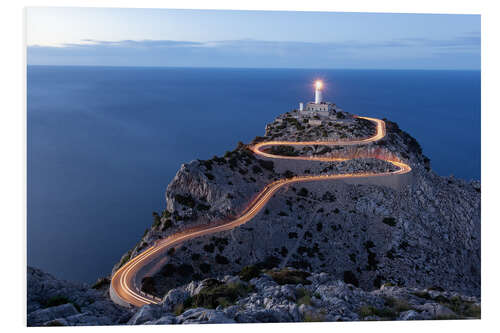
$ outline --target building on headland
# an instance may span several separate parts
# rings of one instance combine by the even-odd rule
[[[306,123],[312,126],[317,126],[321,125],[326,121],[330,121],[338,117],[343,110],[333,103],[323,101],[322,91],[323,89],[323,81],[318,80],[314,83],[315,87],[315,97],[314,102],[308,102],[305,106],[303,102],[299,102],[299,108],[280,116],[274,120],[278,123],[282,123],[284,119],[291,117],[296,118],[301,124]]]
[[[323,101],[322,93],[323,87],[323,82],[319,80],[315,82],[315,98],[314,102],[308,102],[304,109],[303,102],[299,103],[299,116],[315,117],[316,119],[310,119],[309,122],[310,125],[322,125],[322,120],[317,118],[321,117],[327,117],[335,114],[338,110],[337,106],[333,103]]]

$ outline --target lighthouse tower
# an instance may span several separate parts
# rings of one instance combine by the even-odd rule
[[[319,80],[315,82],[315,104],[321,104],[322,100],[322,93],[323,85],[322,81]]]
[[[322,116],[326,117],[336,112],[336,105],[333,103],[323,101],[322,91],[323,93],[324,83],[320,80],[316,80],[314,83],[315,93],[315,97],[314,102],[310,102],[306,104],[305,109],[302,103],[299,104],[299,113],[303,116]]]

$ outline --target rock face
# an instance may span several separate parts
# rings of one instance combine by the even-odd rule
[[[394,166],[375,157],[385,156],[398,159],[410,165],[412,182],[397,189],[376,185],[347,184],[341,181],[328,181],[304,183],[289,186],[279,191],[261,212],[250,222],[233,230],[188,241],[170,253],[166,265],[148,283],[146,291],[162,297],[172,288],[196,280],[239,272],[245,266],[261,262],[271,263],[270,267],[283,267],[288,266],[313,272],[326,272],[339,279],[368,291],[377,289],[385,283],[417,288],[424,288],[434,286],[468,295],[480,296],[480,184],[476,181],[468,182],[450,177],[440,177],[431,170],[429,159],[423,155],[418,142],[390,121],[386,121],[387,136],[380,141],[361,146],[347,147],[298,146],[292,149],[276,150],[274,154],[314,156],[352,156],[351,160],[339,162],[296,161],[258,158],[242,143],[233,151],[206,161],[196,160],[182,166],[166,190],[166,210],[161,214],[155,215],[153,225],[133,250],[124,256],[122,263],[134,256],[158,239],[185,228],[234,218],[259,190],[271,181],[295,175],[394,171]],[[265,137],[258,137],[253,141],[312,139],[317,133],[316,140],[349,139],[370,136],[376,129],[370,122],[357,120],[344,112],[342,120],[334,116],[320,126],[298,125],[290,113],[280,116],[283,120],[267,125]]]
[[[386,285],[369,292],[335,279],[332,275],[327,273],[311,274],[306,273],[296,280],[289,278],[299,271],[291,269],[269,270],[263,270],[247,282],[242,280],[237,276],[226,276],[220,281],[210,279],[192,283],[170,290],[169,295],[177,294],[173,305],[171,296],[167,296],[161,304],[142,307],[128,323],[149,325],[158,324],[243,323],[297,322],[310,321],[399,320],[454,319],[480,318],[480,306],[478,298],[464,296],[457,293],[444,292],[431,289],[404,288]],[[247,290],[237,299],[232,302],[228,302],[234,289]],[[199,303],[215,301],[211,309],[199,307]],[[177,313],[172,314],[173,307]]]
[[[245,270],[238,276],[227,275],[220,280],[212,279],[191,282],[185,285],[170,290],[161,303],[128,310],[114,305],[102,291],[90,289],[86,286],[56,279],[52,276],[34,268],[28,268],[28,326],[120,325],[149,325],[223,323],[259,323],[282,322],[327,321],[450,319],[473,318],[480,318],[480,300],[475,297],[464,296],[458,293],[439,291],[434,288],[426,289],[405,288],[386,285],[369,292],[334,278],[330,273],[310,273],[289,268],[268,270],[254,266],[252,270]],[[68,297],[69,302],[55,306],[54,298]]]
[[[433,172],[417,141],[390,121],[386,121],[387,136],[380,141],[361,146],[335,147],[307,146],[269,147],[268,151],[277,155],[347,157],[351,160],[335,162],[295,161],[256,157],[243,142],[225,156],[183,164],[166,190],[166,209],[160,214],[154,213],[152,227],[146,232],[137,245],[124,255],[113,271],[157,240],[188,228],[230,220],[239,214],[259,191],[270,182],[295,175],[362,173],[381,173],[395,170],[395,166],[379,158],[403,161],[411,166],[411,181],[396,188],[340,181],[324,181],[288,185],[278,191],[263,210],[249,222],[232,230],[190,240],[169,251],[152,275],[143,279],[142,289],[163,299],[161,303],[136,309],[124,309],[112,303],[107,292],[110,280],[102,279],[93,287],[59,280],[34,268],[28,268],[28,326],[67,325],[230,323],[321,321],[451,319],[480,318],[480,182],[438,176]],[[373,135],[374,125],[344,112],[334,114],[319,125],[311,126],[306,119],[291,111],[266,126],[265,136],[255,138],[251,144],[262,141],[347,140]]]
[[[130,311],[116,305],[110,300],[105,291],[91,288],[87,285],[60,280],[36,268],[28,267],[27,276],[27,322],[28,326],[60,326],[101,325],[122,324],[127,322],[132,315]],[[101,287],[97,283],[95,288],[100,287],[105,289],[101,281]]]

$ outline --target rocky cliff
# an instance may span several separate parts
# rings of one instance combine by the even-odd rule
[[[348,156],[354,159],[338,162],[274,160],[257,157],[241,142],[235,150],[209,160],[198,160],[183,164],[166,191],[166,209],[160,214],[154,214],[153,224],[135,248],[125,255],[115,268],[160,238],[194,225],[215,223],[233,218],[239,213],[258,191],[271,181],[297,174],[334,174],[391,171],[395,166],[376,158],[381,156],[396,158],[409,164],[412,169],[410,182],[396,189],[378,185],[349,184],[341,181],[312,182],[289,186],[278,192],[261,213],[248,223],[233,230],[191,240],[169,252],[166,264],[158,273],[143,280],[143,290],[162,297],[172,288],[196,280],[239,272],[246,266],[264,262],[270,267],[290,267],[311,272],[323,272],[367,291],[377,289],[385,283],[411,288],[437,287],[469,295],[480,296],[480,183],[435,175],[430,166],[430,160],[424,156],[418,142],[394,123],[386,120],[387,134],[384,139],[367,145],[342,147],[308,146],[270,148],[274,154],[293,156]],[[250,143],[275,140],[292,141],[352,139],[373,135],[375,129],[372,123],[345,113],[333,115],[319,126],[311,126],[290,111],[266,126],[266,134]]]
[[[387,136],[382,140],[360,146],[304,146],[272,147],[267,150],[277,155],[347,157],[346,161],[326,162],[259,158],[247,148],[256,142],[269,141],[351,140],[374,135],[375,129],[372,123],[343,112],[336,113],[313,127],[295,112],[288,112],[267,125],[265,133],[248,144],[241,143],[223,156],[184,163],[166,189],[166,209],[153,215],[153,223],[134,248],[127,252],[115,266],[113,271],[157,240],[188,228],[231,220],[241,212],[258,192],[271,181],[298,175],[336,174],[393,171],[396,167],[380,158],[404,161],[412,167],[409,181],[395,187],[334,180],[288,185],[277,192],[262,211],[249,222],[232,230],[190,240],[169,251],[156,270],[142,279],[142,290],[164,299],[159,305],[148,305],[138,309],[125,309],[112,304],[106,290],[108,282],[103,280],[93,287],[58,280],[36,269],[28,269],[28,325],[183,324],[192,323],[379,320],[478,318],[480,314],[480,184],[435,174],[417,141],[392,122],[386,120]]]
[[[445,291],[437,287],[425,289],[407,288],[386,284],[369,292],[339,280],[327,273],[309,273],[305,271],[289,269],[267,269],[258,265],[245,269],[238,275],[192,282],[170,290],[160,304],[131,309],[120,308],[110,302],[101,291],[57,279],[36,269],[28,268],[28,326],[132,325],[227,323],[251,323],[325,321],[390,320],[461,319],[480,319],[481,309],[478,298]],[[102,285],[97,289],[104,288],[105,282],[101,281]]]

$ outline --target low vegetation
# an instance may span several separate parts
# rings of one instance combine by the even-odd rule
[[[226,307],[235,303],[236,300],[240,298],[245,297],[253,290],[252,286],[242,283],[223,283],[215,279],[211,279],[207,281],[207,286],[200,290],[201,291],[183,304],[183,308],[190,307],[201,307],[213,309],[219,306]]]
[[[393,309],[388,307],[378,308],[375,307],[370,305],[367,305],[360,307],[359,312],[360,317],[363,318],[372,316],[376,316],[386,320],[393,320],[397,318],[398,312]]]
[[[184,195],[176,194],[174,198],[179,203],[190,208],[194,208],[196,203],[194,199],[193,199],[191,195]]]
[[[298,270],[291,270],[286,268],[278,271],[272,271],[266,272],[274,281],[280,285],[293,284],[299,284],[308,285],[312,283],[306,278],[310,276],[310,273],[304,271]]]
[[[259,276],[261,271],[256,265],[249,265],[244,267],[242,267],[244,268],[240,271],[239,276],[243,281],[250,281],[251,279]]]

